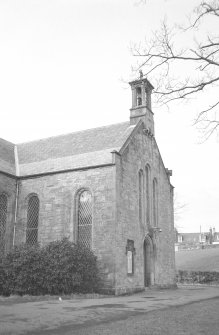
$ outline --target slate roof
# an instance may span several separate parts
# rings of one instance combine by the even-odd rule
[[[130,122],[126,122],[117,124],[91,129],[48,138],[30,142],[23,143],[16,145],[18,159],[17,170],[17,174],[21,176],[34,174],[47,173],[57,171],[105,164],[112,163],[112,151],[120,149],[126,141],[133,130],[135,126],[130,126]],[[4,151],[8,148],[10,152],[5,152],[3,156],[15,165],[14,153],[14,145],[10,143],[6,146]],[[14,167],[14,174],[15,172],[15,166]]]
[[[0,170],[1,170],[7,173],[14,174],[15,174],[15,162],[14,149],[15,145],[13,143],[0,139]]]
[[[30,163],[40,161],[47,159],[64,157],[77,155],[121,146],[121,142],[123,142],[123,138],[124,134],[129,126],[129,122],[120,123],[108,126],[85,130],[63,135],[48,138],[30,142],[19,144],[17,146],[18,150],[19,164]]]

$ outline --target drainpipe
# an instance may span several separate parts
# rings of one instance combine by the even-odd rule
[[[17,215],[18,206],[18,202],[19,186],[19,182],[16,178],[16,188],[15,201],[15,205],[14,220],[13,238],[13,244],[12,244],[14,248],[15,243],[16,231]]]
[[[16,232],[17,214],[18,208],[18,204],[19,186],[19,181],[17,177],[16,179],[16,187],[15,200],[15,204],[14,221],[13,238],[13,242],[12,244],[14,248],[15,242]],[[19,165],[18,154],[17,147],[15,144],[14,150],[15,164],[15,168],[16,176],[18,177],[20,173],[19,172]]]

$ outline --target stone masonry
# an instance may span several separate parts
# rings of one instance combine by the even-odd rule
[[[170,182],[170,171],[164,167],[154,135],[153,114],[151,110],[151,97],[152,85],[143,77],[131,83],[133,101],[131,110],[130,121],[118,124],[16,145],[0,139],[0,194],[7,195],[7,210],[6,231],[0,237],[5,244],[5,252],[9,251],[12,247],[26,241],[28,209],[28,202],[31,196],[35,195],[39,200],[39,214],[37,232],[37,240],[42,245],[66,236],[76,243],[78,239],[78,196],[82,190],[89,190],[92,197],[92,242],[91,247],[98,258],[104,280],[103,291],[117,294],[121,294],[141,290],[146,286],[170,287],[175,285],[174,239],[173,218],[173,188]],[[0,224],[3,228],[4,223],[0,215]]]

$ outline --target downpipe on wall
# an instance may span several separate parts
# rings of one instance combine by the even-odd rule
[[[17,219],[18,203],[19,187],[19,181],[20,180],[16,179],[16,187],[15,200],[15,204],[14,219],[13,237],[13,241],[12,245],[14,248],[16,233],[16,227]]]

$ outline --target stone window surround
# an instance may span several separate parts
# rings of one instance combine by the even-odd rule
[[[74,208],[73,227],[73,239],[74,243],[77,243],[78,241],[78,217],[79,211],[78,213],[80,195],[85,191],[86,191],[90,192],[92,201],[92,214],[91,212],[92,217],[92,221],[91,236],[91,249],[93,249],[93,209],[93,200],[94,198],[93,193],[90,188],[85,187],[81,187],[76,191],[74,199]]]
[[[27,242],[27,235],[28,229],[31,229],[29,228],[28,227],[28,217],[29,203],[31,198],[36,197],[38,201],[38,211],[37,215],[38,213],[37,224],[37,228],[34,229],[37,230],[37,239],[35,243],[33,244],[38,243],[39,224],[40,210],[40,201],[39,197],[37,193],[31,193],[29,194],[28,195],[25,200],[26,216],[26,244]]]

